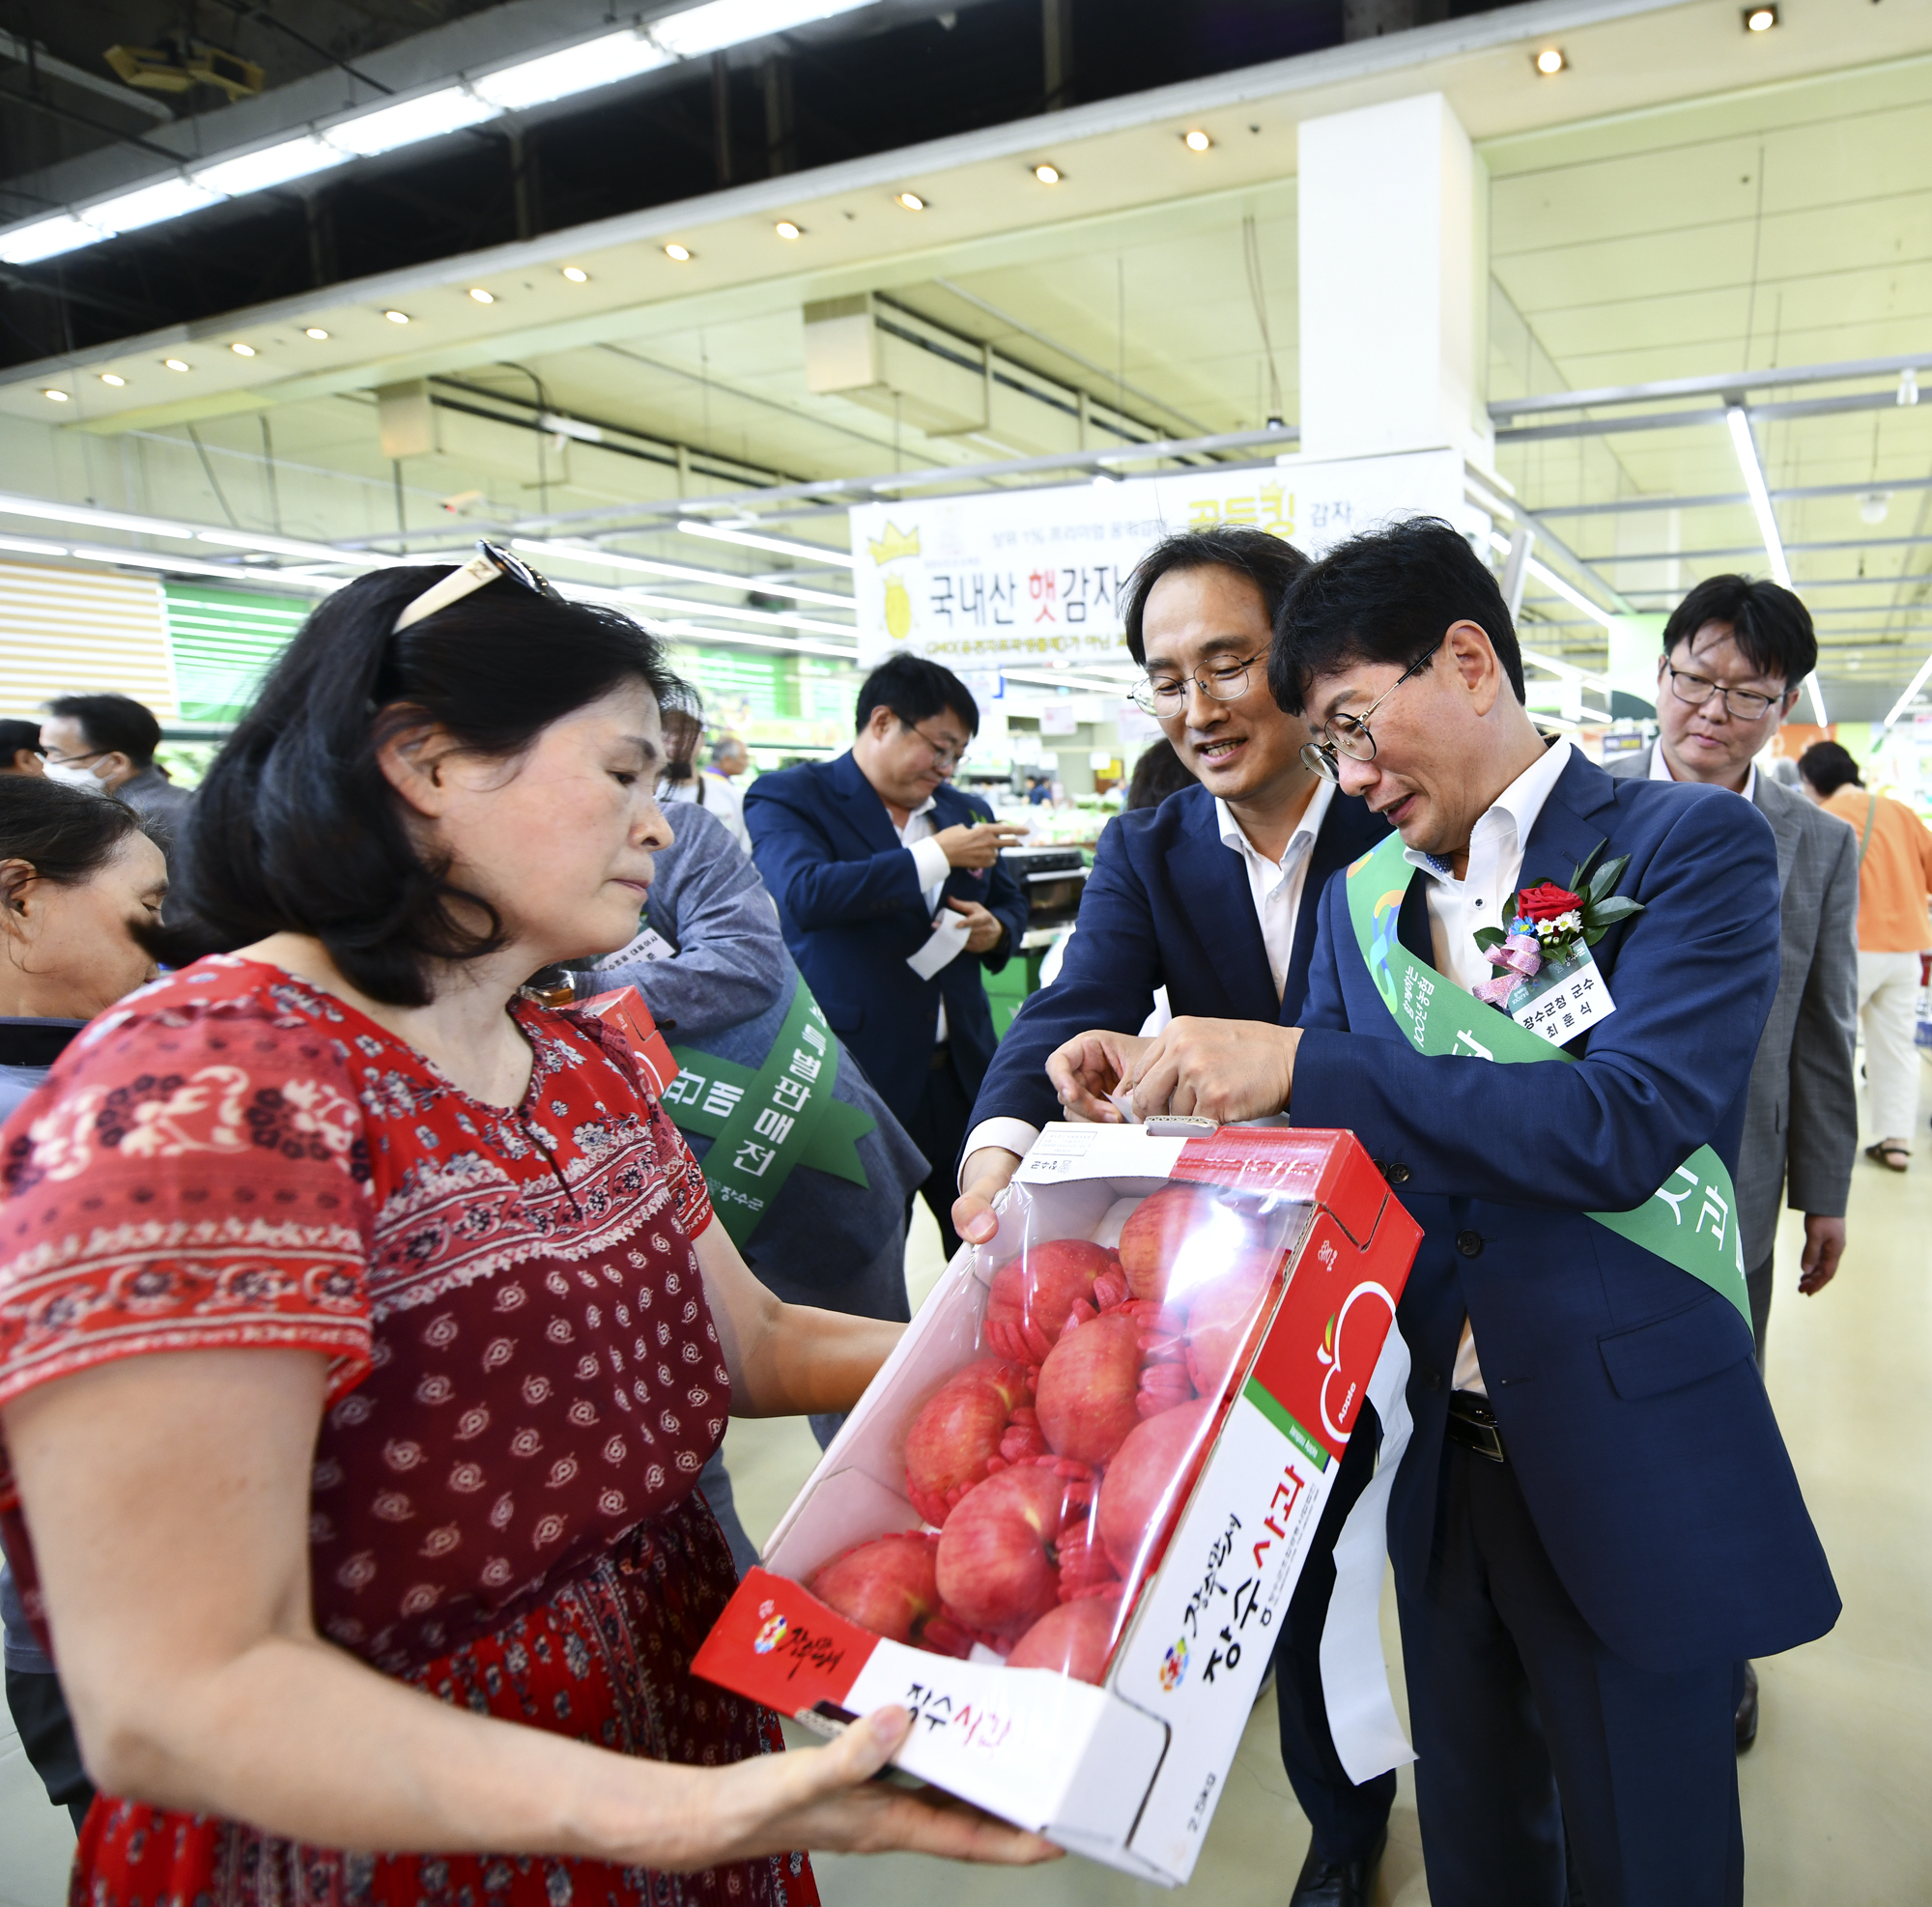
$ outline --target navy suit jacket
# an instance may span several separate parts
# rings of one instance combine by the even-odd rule
[[[911,852],[900,844],[885,806],[848,752],[835,759],[760,776],[746,792],[745,819],[757,868],[777,904],[785,941],[828,1020],[900,1122],[911,1121],[926,1085],[940,1003],[944,999],[953,1062],[968,1096],[977,1093],[996,1044],[981,971],[999,969],[1021,945],[1029,907],[1023,889],[1003,865],[984,870],[953,869],[942,897],[978,901],[1002,921],[1007,936],[988,955],[961,953],[931,980],[921,980],[905,962],[926,941],[932,928]],[[936,829],[994,819],[985,802],[944,783],[933,796]]]
[[[1752,1059],[1779,977],[1779,895],[1775,836],[1760,812],[1720,789],[1613,779],[1578,754],[1565,767],[1530,833],[1520,883],[1563,882],[1599,840],[1632,860],[1618,889],[1646,906],[1594,948],[1617,1010],[1569,1048],[1578,1063],[1505,1066],[1414,1050],[1371,982],[1338,881],[1323,897],[1292,1097],[1295,1124],[1353,1129],[1426,1232],[1398,1317],[1412,1357],[1413,1442],[1395,1482],[1388,1534],[1400,1589],[1418,1594],[1429,1568],[1452,1372],[1464,1315],[1471,1321],[1490,1401],[1545,1548],[1577,1608],[1611,1651],[1657,1673],[1776,1653],[1822,1635],[1841,1605],[1753,1360],[1750,1329],[1724,1297],[1585,1215],[1635,1209],[1706,1142],[1734,1174]],[[1402,944],[1433,963],[1425,884],[1418,874],[1398,916]]]
[[[1153,993],[1165,984],[1173,1014],[1295,1024],[1301,1013],[1315,940],[1319,897],[1330,875],[1373,846],[1389,829],[1357,798],[1335,794],[1312,850],[1283,997],[1278,1001],[1243,860],[1220,840],[1214,796],[1198,784],[1179,791],[1153,809],[1122,813],[1103,830],[1061,971],[1052,985],[1030,996],[1003,1039],[974,1109],[974,1124],[994,1117],[1016,1117],[1039,1128],[1060,1116],[1061,1103],[1043,1069],[1047,1057],[1065,1040],[1093,1028],[1136,1032],[1151,1010]]]

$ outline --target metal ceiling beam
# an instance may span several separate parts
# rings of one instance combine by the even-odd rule
[[[1497,445],[1542,441],[1723,424],[1728,411],[1719,409],[1660,413],[1610,418],[1581,418],[1554,424],[1499,429],[1494,433]],[[1899,408],[1893,390],[1753,405],[1748,410],[1752,419],[1777,420],[1815,415]]]
[[[1487,408],[1492,418],[1498,421],[1519,415],[1584,408],[1601,408],[1684,397],[1707,396],[1886,376],[1932,368],[1932,350],[1907,356],[1712,375],[1590,389],[1530,395],[1492,401]]]
[[[1587,559],[1593,563],[1602,565],[1672,560],[1703,560],[1762,555],[1761,541],[1740,546],[1634,553],[1607,553]],[[1787,554],[1932,545],[1932,535],[1784,543]]]
[[[1741,492],[1690,497],[1636,498],[1608,502],[1542,506],[1537,515],[1566,517],[1631,514],[1656,510],[1737,506],[1749,506],[1749,494]],[[1877,490],[1892,492],[1932,489],[1932,477],[1875,480],[1859,483],[1773,489],[1769,493],[1774,502],[1845,496],[1866,496]]]

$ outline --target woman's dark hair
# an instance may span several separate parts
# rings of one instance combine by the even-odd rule
[[[1728,625],[1739,652],[1761,678],[1776,677],[1789,691],[1798,688],[1817,666],[1818,646],[1811,615],[1799,596],[1772,581],[1722,573],[1696,583],[1670,614],[1662,634],[1664,656],[1673,657],[1680,644],[1689,645],[1708,623]]]
[[[509,759],[524,752],[548,725],[638,679],[661,705],[682,690],[654,637],[615,610],[550,600],[499,580],[393,634],[399,613],[450,570],[439,566],[389,568],[351,583],[317,608],[263,682],[254,704],[209,769],[191,812],[177,904],[194,945],[235,947],[282,931],[314,935],[355,986],[385,1004],[415,1007],[431,999],[430,964],[479,957],[503,945],[503,929],[494,908],[449,882],[446,867],[424,861],[410,838],[399,802],[378,764],[379,746],[404,728],[427,721],[477,754]],[[464,923],[460,910],[483,915],[483,930]]]
[[[1497,582],[1462,533],[1440,519],[1414,518],[1353,537],[1334,547],[1298,578],[1277,618],[1268,668],[1269,689],[1282,709],[1298,715],[1313,677],[1365,661],[1409,667],[1441,641],[1451,624],[1465,620],[1479,625],[1488,636],[1520,704],[1526,699],[1520,647]]]
[[[1163,737],[1151,743],[1136,763],[1124,799],[1123,811],[1156,807],[1170,795],[1196,784],[1196,778],[1180,760],[1170,741]]]
[[[39,775],[0,776],[0,862],[16,860],[30,864],[39,877],[65,886],[81,885],[98,873],[128,838],[144,832],[139,815],[124,803]]]
[[[661,707],[665,745],[664,782],[674,787],[699,780],[696,756],[703,730],[702,701],[695,688],[686,685]]]
[[[1169,535],[1145,554],[1129,579],[1122,607],[1125,642],[1135,662],[1145,668],[1144,618],[1146,603],[1155,583],[1169,572],[1213,568],[1227,569],[1251,581],[1260,592],[1270,625],[1276,621],[1289,589],[1308,565],[1308,558],[1297,549],[1270,531],[1252,527],[1223,524]]]
[[[1809,746],[1799,758],[1798,767],[1801,777],[1822,796],[1828,797],[1846,784],[1863,786],[1856,760],[1843,746],[1832,741],[1820,741]]]

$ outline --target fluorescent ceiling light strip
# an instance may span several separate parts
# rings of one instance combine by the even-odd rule
[[[210,577],[244,584],[265,583],[270,581],[291,581],[303,589],[332,588],[338,580],[295,578],[287,573],[262,569],[244,570],[237,565],[218,565],[170,554],[105,546],[73,545],[68,553],[73,557],[91,561]]]
[[[1064,687],[1082,693],[1123,698],[1131,686],[1131,682],[1113,682],[1066,673],[1045,673],[1003,669],[998,671],[1006,680],[1058,689]]]
[[[199,530],[195,540],[213,545],[283,555],[307,561],[375,568],[395,566],[407,559],[368,551],[339,551],[327,545],[267,534],[223,530]]]
[[[1534,557],[1529,557],[1525,564],[1527,572],[1559,596],[1583,612],[1605,628],[1613,627],[1618,619],[1613,612],[1601,608]]]
[[[709,605],[685,598],[668,597],[639,590],[625,590],[625,600],[649,608],[668,611],[690,616],[748,622],[759,626],[780,627],[856,638],[856,626],[782,612],[772,612]]]
[[[87,222],[116,235],[140,229],[219,203],[223,195],[185,176],[161,180],[86,208]]]
[[[850,610],[855,608],[855,597],[778,583],[755,582],[740,576],[658,561],[573,542],[515,538],[512,546],[519,550],[699,583],[741,590],[755,589],[761,592]]]
[[[1794,586],[1747,410],[1740,404],[1726,408],[1726,420],[1733,447],[1751,503],[1775,581],[1788,590]],[[1807,677],[1805,685],[1817,726],[1828,726],[1828,717],[1816,670]]]
[[[197,533],[194,527],[170,521],[0,493],[0,515],[22,516],[52,522],[71,523],[96,528],[119,529],[129,532],[192,540]]]
[[[323,139],[357,157],[375,157],[408,145],[467,128],[496,115],[497,109],[460,84],[321,127]]]
[[[219,195],[238,196],[281,185],[346,162],[352,155],[309,132],[199,167],[191,174],[195,183]]]
[[[627,78],[666,64],[670,55],[638,31],[624,31],[554,52],[480,77],[472,82],[473,93],[503,112],[520,110]]]
[[[29,539],[0,536],[0,551],[14,553],[54,556],[66,556],[69,553],[67,546]]]
[[[1562,659],[1548,656],[1525,648],[1520,650],[1522,661],[1540,668],[1564,680],[1574,680],[1585,687],[1605,694],[1611,693],[1613,685],[1606,680]]]
[[[828,547],[788,539],[762,535],[690,520],[680,520],[675,527],[680,532],[696,537],[737,544],[746,547],[803,556],[848,569],[856,567],[851,555]]]
[[[680,620],[672,620],[659,625],[662,632],[687,641],[742,645],[829,657],[857,663],[857,647],[842,647],[803,639],[770,637],[744,631],[715,629]]]
[[[680,58],[697,57],[748,40],[768,36],[855,10],[871,0],[713,0],[651,22],[651,37],[668,52]]]
[[[110,234],[67,213],[14,226],[0,234],[0,264],[33,264],[99,242]]]
[[[1901,696],[1885,718],[1882,728],[1887,729],[1895,725],[1932,676],[1932,651],[1927,656]]]

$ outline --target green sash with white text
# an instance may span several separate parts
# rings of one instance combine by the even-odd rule
[[[1350,922],[1369,972],[1396,1022],[1418,1051],[1431,1056],[1456,1055],[1506,1064],[1570,1061],[1571,1056],[1468,994],[1403,948],[1396,933],[1400,907],[1417,869],[1405,863],[1402,837],[1394,833],[1348,868],[1345,885]],[[1626,1212],[1591,1212],[1585,1215],[1692,1276],[1728,1299],[1750,1326],[1734,1187],[1722,1161],[1707,1144],[1692,1153],[1642,1206]]]

